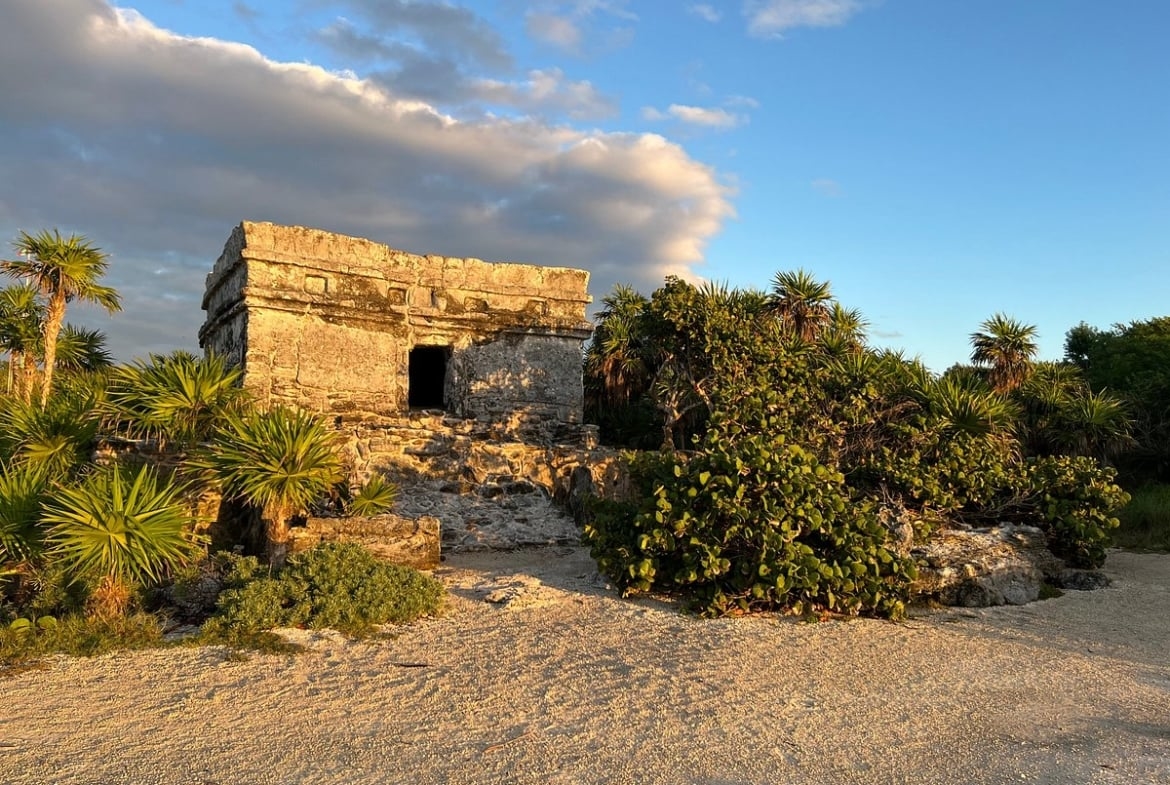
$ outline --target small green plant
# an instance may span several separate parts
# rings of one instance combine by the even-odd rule
[[[248,634],[283,626],[337,629],[352,635],[366,635],[375,625],[407,622],[439,611],[444,591],[439,582],[413,569],[379,561],[366,549],[358,545],[345,543],[326,543],[291,557],[284,568],[270,576],[254,557],[238,557],[225,579],[225,590],[221,593],[218,613],[203,626],[207,634],[219,636]]]
[[[370,516],[388,512],[393,506],[397,498],[398,488],[393,484],[388,482],[380,475],[375,474],[365,483],[351,501],[349,507],[349,513],[356,516]]]
[[[44,507],[42,523],[49,528],[49,555],[62,561],[77,579],[96,582],[90,597],[90,611],[97,615],[113,616],[124,612],[135,588],[148,583],[157,583],[171,568],[188,560],[194,550],[190,535],[192,520],[181,498],[182,488],[162,482],[152,468],[144,465],[135,472],[116,466],[101,469],[86,477],[80,485],[58,488]]]

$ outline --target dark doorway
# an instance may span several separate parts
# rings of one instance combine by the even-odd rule
[[[408,404],[410,408],[434,408],[441,409],[445,407],[444,393],[447,363],[449,352],[448,347],[436,346],[421,346],[411,349],[409,357],[409,381]]]

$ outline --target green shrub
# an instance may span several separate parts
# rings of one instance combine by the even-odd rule
[[[604,508],[586,528],[586,536],[601,569],[628,593],[652,590],[683,591],[708,615],[758,608],[781,608],[804,614],[820,609],[849,614],[870,613],[893,617],[902,616],[914,565],[887,547],[888,534],[871,505],[851,499],[841,474],[821,463],[813,453],[775,433],[754,433],[714,423],[694,456],[665,456],[671,472],[637,508]]]
[[[1030,460],[1028,476],[1035,499],[1036,513],[1041,527],[1046,529],[1052,551],[1074,567],[1097,568],[1104,563],[1110,530],[1116,528],[1120,521],[1113,515],[1129,501],[1129,495],[1114,482],[1115,474],[1113,469],[1101,466],[1096,460],[1085,457],[1054,456]]]
[[[444,590],[439,582],[413,569],[379,561],[366,549],[356,544],[326,543],[311,550],[290,557],[285,567],[270,577],[254,558],[237,558],[220,597],[218,613],[205,625],[210,632],[246,631],[251,632],[283,626],[303,626],[313,628],[334,628],[350,634],[362,634],[379,624],[408,622],[439,610]]]

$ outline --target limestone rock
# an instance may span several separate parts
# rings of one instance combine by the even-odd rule
[[[440,559],[440,521],[432,516],[407,517],[395,514],[384,514],[370,517],[322,518],[308,518],[304,527],[294,527],[290,530],[292,537],[291,550],[295,552],[308,549],[322,542],[337,541],[354,542],[366,547],[381,559],[400,565],[429,570],[438,566]]]
[[[1065,565],[1048,550],[1045,533],[1036,527],[1003,525],[985,530],[945,529],[937,532],[923,545],[911,551],[919,563],[919,575],[912,588],[914,595],[933,599],[944,604],[971,607],[1024,604],[1039,599],[1042,582],[1055,582]]]

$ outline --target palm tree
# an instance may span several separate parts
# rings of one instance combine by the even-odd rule
[[[598,324],[586,355],[585,370],[599,403],[615,406],[627,403],[648,388],[651,372],[647,364],[645,338],[640,327],[641,316],[650,301],[628,285],[618,284],[610,294],[603,299],[604,307],[599,315]]]
[[[832,312],[830,304],[833,300],[829,283],[817,281],[810,273],[802,269],[792,272],[777,272],[773,278],[771,291],[772,299],[771,308],[779,317],[784,325],[798,338],[807,342],[813,341],[830,322]]]
[[[9,360],[7,389],[10,394],[15,390],[17,397],[26,402],[30,401],[37,369],[36,360],[44,316],[44,309],[37,299],[37,290],[28,285],[19,285],[0,289],[0,350],[8,354]]]
[[[988,380],[995,392],[1006,393],[1017,389],[1029,375],[1033,361],[1038,351],[1036,326],[1027,325],[998,313],[981,324],[981,330],[970,335],[973,348],[971,359],[976,365],[988,367]]]
[[[120,299],[115,289],[98,283],[108,265],[107,256],[82,236],[74,234],[64,238],[57,230],[44,230],[34,236],[22,231],[14,247],[23,258],[18,260],[0,260],[0,271],[25,280],[45,296],[47,303],[42,335],[44,359],[44,377],[41,393],[41,405],[46,405],[50,395],[56,358],[58,337],[62,328],[67,304],[74,300],[97,303],[113,314],[121,309]]]
[[[305,510],[344,478],[342,463],[335,449],[335,435],[328,431],[319,418],[301,411],[278,407],[266,412],[252,410],[242,414],[228,413],[213,440],[190,464],[222,487],[226,497],[237,499],[260,510],[264,520],[269,563],[277,567],[283,564],[289,549],[289,518]]]

